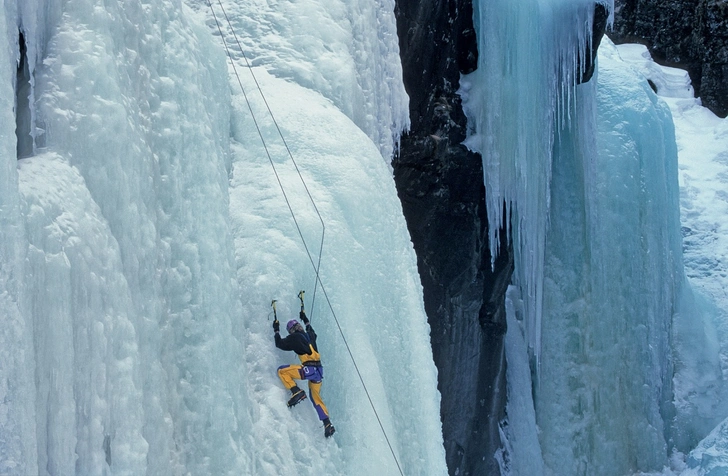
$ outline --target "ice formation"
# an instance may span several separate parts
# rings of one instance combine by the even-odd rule
[[[247,109],[207,1],[98,2],[91,0],[10,0],[0,8],[1,139],[0,210],[0,474],[386,474],[446,473],[438,411],[439,399],[415,258],[388,166],[389,157],[407,120],[407,98],[402,87],[392,2],[299,2],[286,5],[300,12],[274,10],[262,2],[215,2],[219,16],[224,6],[328,227],[320,272],[342,333],[320,291],[313,303],[314,274]],[[286,394],[274,370],[294,357],[274,349],[270,317],[270,300],[279,299],[279,315],[294,314],[298,289],[308,289],[310,310],[327,370],[323,394],[339,431],[327,441],[312,408],[286,409]],[[306,238],[316,243],[321,231],[270,118],[257,92],[249,98]],[[249,94],[256,91],[239,49],[230,49]],[[360,369],[368,394],[353,369],[349,347]],[[231,40],[233,29],[221,18],[224,39]]]

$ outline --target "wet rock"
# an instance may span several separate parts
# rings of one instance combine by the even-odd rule
[[[399,153],[392,163],[396,184],[418,259],[418,266],[424,290],[424,299],[430,325],[434,359],[438,369],[438,384],[442,395],[441,414],[449,474],[469,475],[481,474],[498,475],[499,470],[493,455],[500,445],[498,423],[504,416],[505,396],[505,365],[503,343],[505,328],[504,294],[512,272],[512,261],[504,235],[502,245],[503,253],[491,271],[481,156],[467,150],[461,143],[465,139],[466,121],[457,91],[461,74],[472,72],[478,63],[471,1],[397,0],[396,11],[405,86],[410,97],[411,130],[402,139]]]

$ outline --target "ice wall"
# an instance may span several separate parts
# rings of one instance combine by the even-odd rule
[[[26,31],[29,45],[45,43],[43,65],[36,57],[35,70],[36,126],[43,125],[46,150],[19,164],[19,184],[28,239],[19,306],[32,333],[36,385],[26,393],[34,401],[38,470],[52,474],[93,474],[108,466],[119,472],[160,474],[185,468],[195,474],[245,469],[246,454],[234,448],[242,442],[248,421],[243,409],[245,386],[240,377],[241,344],[233,335],[231,318],[239,313],[227,216],[227,132],[229,128],[224,57],[205,30],[187,21],[178,2],[116,4],[101,8],[84,0],[60,4],[23,4],[37,20],[58,19],[56,25],[40,24]],[[30,457],[16,464],[34,464]]]
[[[0,334],[0,473],[26,469],[24,462],[29,461],[27,468],[29,473],[37,472],[33,422],[34,421],[32,383],[33,355],[29,340],[32,332],[18,306],[22,284],[24,235],[17,181],[14,103],[15,97],[13,84],[16,72],[16,57],[11,46],[17,39],[14,5],[6,2],[0,10],[0,112],[0,314],[2,321],[2,330]]]
[[[553,471],[579,474],[619,474],[660,469],[667,459],[672,409],[672,324],[684,282],[679,221],[676,145],[669,109],[652,92],[647,83],[613,59],[614,51],[608,43],[600,49],[598,81],[578,87],[575,118],[556,140],[551,195],[550,225],[546,243],[543,344],[541,372],[537,384],[536,406],[545,462]]]
[[[322,442],[321,427],[308,401],[289,412],[282,403],[289,397],[271,369],[295,361],[293,356],[272,347],[270,298],[278,298],[278,317],[283,321],[297,316],[297,289],[305,288],[312,301],[315,276],[258,138],[245,134],[254,127],[239,97],[234,103],[238,106],[234,126],[234,170],[231,185],[231,206],[236,244],[238,275],[244,294],[243,305],[249,350],[246,355],[253,387],[252,396],[256,413],[254,432],[276,451],[260,457],[261,471],[268,473],[302,471],[307,474],[399,474],[376,418],[378,414],[405,474],[446,474],[439,417],[439,399],[416,263],[388,168],[371,139],[317,93],[258,71],[258,79],[268,92],[267,99],[282,124],[285,137],[304,173],[304,178],[328,226],[320,275],[332,305],[330,309],[319,285],[315,303],[307,302],[326,368],[323,395],[338,431],[333,441]],[[321,225],[292,165],[279,144],[274,146],[276,167],[305,238],[316,262]],[[338,320],[367,388],[359,380],[349,352],[336,324]],[[275,129],[267,128],[265,136],[274,144]],[[265,108],[258,102],[259,117],[265,117]],[[365,392],[373,397],[376,415]],[[290,107],[292,99],[301,107]]]
[[[13,283],[3,287],[3,295],[14,290],[8,322],[16,315],[23,326],[3,326],[21,335],[2,334],[11,342],[3,349],[16,359],[3,376],[10,390],[3,434],[13,442],[2,462],[14,474],[101,474],[106,467],[128,474],[158,474],[185,468],[193,472],[216,472],[244,468],[245,453],[232,451],[229,443],[239,441],[247,420],[240,408],[245,385],[238,383],[241,348],[231,337],[230,317],[240,310],[235,298],[232,253],[217,250],[226,235],[226,149],[227,113],[224,100],[209,97],[207,90],[218,76],[222,99],[226,90],[224,58],[203,29],[200,37],[182,15],[180,3],[127,4],[101,9],[86,1],[65,4],[25,2],[16,10],[6,2],[4,11],[10,30],[2,51],[16,50],[19,24],[25,31],[34,78],[35,126],[44,125],[46,150],[18,163],[14,152],[6,151],[2,158],[10,186],[3,188],[2,199],[22,205],[23,230],[4,244],[21,250],[24,266],[12,270]],[[12,71],[16,58],[6,56],[2,65]],[[15,215],[3,211],[3,222]],[[4,107],[3,112],[12,116],[13,107]]]
[[[543,259],[543,247],[548,219],[552,151],[556,132],[569,118],[578,68],[578,55],[589,54],[594,1],[547,1],[525,0],[520,2],[482,1],[474,3],[474,22],[478,38],[478,69],[461,80],[461,93],[469,123],[469,135],[465,143],[471,149],[482,153],[492,256],[498,256],[498,229],[504,225],[513,233],[515,257],[518,263],[515,278],[522,285],[527,309],[527,339],[537,363],[540,357],[540,341]]]
[[[225,11],[243,47],[242,53],[234,38],[230,37],[233,56],[244,64],[242,54],[246,54],[254,66],[264,66],[274,74],[317,92],[328,99],[372,139],[388,163],[402,130],[409,128],[408,98],[404,90],[395,19],[393,14],[394,0],[361,1],[331,0],[308,0],[300,2],[222,2],[214,0],[212,4],[223,21]],[[206,2],[195,2],[203,9]]]
[[[673,366],[673,320],[686,310],[678,203],[677,158],[673,126],[668,108],[656,98],[645,81],[630,70],[616,66],[613,46],[601,48],[598,76],[587,84],[574,86],[579,57],[587,50],[594,2],[479,2],[475,14],[480,54],[478,71],[464,78],[462,90],[471,130],[467,145],[483,154],[486,191],[492,231],[503,221],[503,202],[514,242],[516,291],[509,293],[509,313],[516,314],[518,325],[509,325],[509,332],[524,332],[526,347],[516,337],[509,337],[509,399],[504,436],[511,455],[501,455],[503,470],[543,467],[546,474],[624,474],[662,469],[674,437]],[[524,410],[530,402],[521,395],[533,393],[534,418]],[[529,363],[531,376],[521,371]]]
[[[290,16],[265,5],[225,6],[243,43],[266,44],[250,55],[271,105],[326,220],[328,232],[320,276],[332,305],[326,312],[320,286],[313,304],[314,275],[228,63],[206,2],[69,0],[6,2],[0,12],[1,136],[0,215],[0,474],[396,474],[398,462],[405,474],[442,474],[446,472],[438,412],[439,400],[415,259],[386,159],[406,122],[406,96],[401,84],[391,4],[330,5],[331,17],[316,3],[280,6],[310,12],[298,29],[258,30],[240,27],[249,15],[272,16],[274,27]],[[281,319],[295,313],[295,293],[307,288],[310,310],[326,365],[325,398],[338,432],[327,441],[308,401],[291,412],[274,370],[294,357],[275,349],[268,315],[271,298],[281,299]],[[291,166],[259,96],[251,102],[281,172],[309,242],[317,243],[321,230]],[[29,103],[34,143],[31,158],[16,158],[14,105],[19,29],[24,27],[32,73]],[[351,349],[366,384],[366,394],[348,353]],[[289,53],[303,50],[316,64]],[[327,61],[321,53],[330,47],[337,53]],[[266,55],[291,61],[265,62]],[[327,41],[333,33],[345,46]]]
[[[233,72],[233,171],[231,181],[231,207],[239,281],[244,294],[249,367],[257,418],[253,430],[274,451],[256,458],[257,470],[270,473],[351,474],[398,474],[397,461],[405,474],[446,474],[436,378],[414,253],[389,168],[393,140],[403,128],[407,99],[402,86],[396,35],[393,30],[392,2],[311,2],[306,5],[284,4],[282,11],[231,2],[212,3],[250,105]],[[310,312],[326,365],[324,397],[338,431],[333,441],[322,442],[321,427],[307,401],[292,414],[281,403],[288,397],[271,368],[294,361],[292,356],[271,347],[270,299],[278,298],[278,316],[297,316],[296,292],[306,288]],[[311,259],[317,264],[322,230],[316,211],[323,216],[326,229],[320,276],[328,297],[316,285]],[[266,106],[272,110],[299,170],[292,162]],[[246,48],[252,72],[239,53],[235,34]],[[379,118],[373,123],[360,121],[362,111]],[[267,148],[257,134],[249,106],[256,119]],[[215,20],[208,11],[208,23],[216,29]],[[265,104],[257,89],[256,80],[265,95]],[[307,243],[301,243],[296,224]],[[284,201],[278,178],[287,195]],[[358,367],[365,384],[357,377]]]
[[[701,100],[696,98],[687,71],[655,64],[644,45],[626,44],[618,46],[619,56],[655,86],[659,97],[670,107],[675,125],[679,162],[681,209],[681,220],[685,269],[690,286],[682,289],[679,311],[673,322],[674,348],[676,358],[674,384],[676,415],[672,440],[680,451],[687,452],[728,414],[726,407],[725,387],[726,319],[725,278],[718,271],[724,268],[720,263],[725,255],[725,202],[718,200],[724,188],[722,178],[726,175],[720,171],[724,168],[725,140],[728,121],[719,119],[707,109],[701,106]],[[720,436],[725,427],[721,423],[688,457],[688,465],[692,467],[705,456],[703,463],[707,466],[726,464],[719,458],[713,460],[714,451],[707,448],[713,445],[720,446]]]

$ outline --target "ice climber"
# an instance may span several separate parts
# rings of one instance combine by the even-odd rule
[[[276,317],[273,323],[275,346],[286,351],[294,351],[300,360],[301,365],[283,365],[278,368],[278,375],[285,387],[291,391],[292,395],[288,402],[289,407],[294,406],[306,398],[306,393],[297,386],[295,380],[307,380],[308,384],[310,397],[320,419],[323,423],[325,437],[331,437],[336,430],[330,421],[328,411],[320,395],[323,376],[323,369],[316,343],[317,336],[305,313],[303,305],[303,290],[298,294],[301,301],[301,309],[298,317],[305,324],[305,330],[299,321],[292,319],[285,325],[289,335],[284,338],[280,336],[280,324]]]

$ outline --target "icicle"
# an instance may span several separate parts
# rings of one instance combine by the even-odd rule
[[[575,100],[577,79],[583,71],[585,65],[578,59],[590,54],[594,1],[538,0],[521,0],[517,2],[499,0],[475,2],[474,10],[475,26],[478,34],[479,66],[475,72],[462,78],[462,95],[471,130],[465,145],[482,154],[489,226],[491,254],[495,257],[499,251],[498,233],[502,226],[508,227],[507,218],[511,219],[516,264],[515,281],[522,287],[526,305],[527,341],[537,363],[539,359],[544,241],[548,223],[552,154],[554,139],[573,119],[570,114]],[[504,202],[509,216],[503,216]]]

